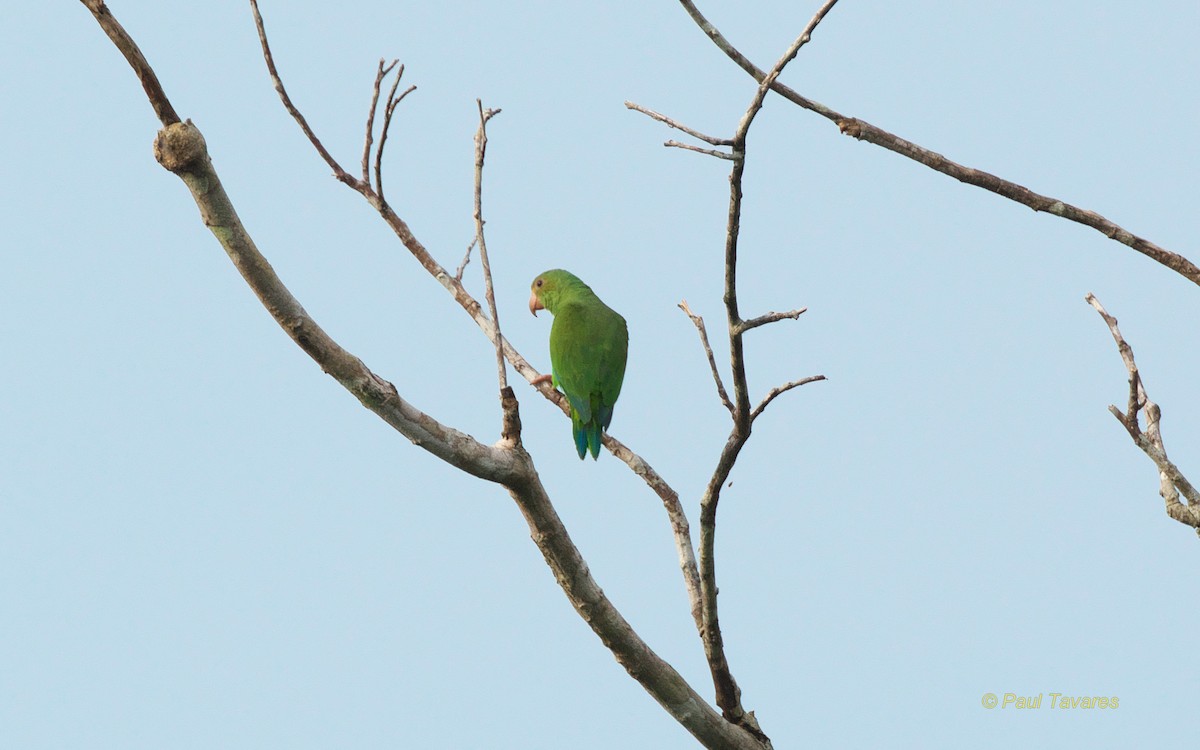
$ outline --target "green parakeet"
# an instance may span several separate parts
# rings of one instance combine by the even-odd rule
[[[625,319],[610,308],[581,280],[565,270],[556,269],[544,272],[532,282],[529,304],[531,314],[545,308],[554,316],[549,343],[552,374],[549,379],[568,399],[574,439],[580,460],[590,451],[594,459],[598,458],[602,431],[607,429],[612,419],[614,406],[621,390],[627,360],[628,334]]]

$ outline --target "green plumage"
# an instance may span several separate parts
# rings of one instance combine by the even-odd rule
[[[533,281],[530,305],[531,312],[544,308],[554,316],[549,342],[553,385],[561,390],[569,401],[574,439],[579,457],[583,459],[588,452],[598,459],[602,433],[611,423],[614,407],[622,386],[628,351],[628,334],[625,319],[602,302],[586,284],[569,272],[556,269],[541,274]]]

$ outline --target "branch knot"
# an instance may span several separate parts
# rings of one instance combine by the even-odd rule
[[[153,148],[155,159],[166,169],[176,174],[194,171],[194,165],[207,158],[207,145],[202,135],[190,120],[170,124],[161,129],[155,139]]]

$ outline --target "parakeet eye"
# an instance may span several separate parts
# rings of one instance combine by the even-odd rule
[[[542,278],[541,280],[540,277],[535,283],[536,286],[541,287],[544,283]]]

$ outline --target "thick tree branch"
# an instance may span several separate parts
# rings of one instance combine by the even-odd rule
[[[1161,408],[1148,397],[1131,348],[1120,332],[1116,318],[1109,314],[1094,295],[1090,293],[1084,298],[1100,315],[1108,327],[1129,375],[1128,407],[1124,412],[1114,405],[1109,405],[1109,410],[1122,424],[1134,442],[1154,463],[1160,474],[1160,494],[1164,499],[1168,516],[1195,529],[1200,536],[1200,493],[1167,456],[1160,429]],[[1142,431],[1139,415],[1143,410],[1146,415],[1146,429]],[[1179,500],[1180,493],[1187,501],[1186,505]]]
[[[498,482],[510,481],[518,474],[519,468],[510,451],[481,444],[470,436],[443,425],[404,401],[391,383],[374,374],[366,365],[335,342],[308,314],[279,278],[244,228],[209,158],[205,142],[198,129],[189,122],[169,124],[160,132],[154,144],[155,157],[163,167],[179,176],[188,187],[199,208],[203,222],[211,230],[249,286],[279,325],[312,358],[365,406],[416,444],[450,464],[478,477]]]
[[[158,163],[181,178],[191,191],[206,226],[211,230],[261,302],[289,336],[327,372],[370,409],[413,442],[456,467],[482,478],[500,482],[514,472],[514,464],[508,452],[479,443],[469,436],[446,426],[404,401],[392,384],[376,375],[357,358],[337,344],[305,311],[261,254],[242,225],[212,165],[202,134],[189,122],[181,123],[152,69],[133,40],[101,1],[81,0],[130,63],[142,84],[150,103],[164,126],[153,146]]]
[[[573,606],[625,669],[681,724],[705,747],[738,750],[769,750],[770,744],[743,728],[726,721],[667,663],[656,655],[615,608],[592,578],[585,562],[571,540],[535,473],[530,472],[531,484],[516,483],[510,489],[530,528],[531,535]]]
[[[805,97],[776,80],[770,82],[771,89],[793,103],[824,117],[837,125],[842,133],[897,153],[965,183],[993,192],[1037,211],[1049,213],[1092,228],[1110,238],[1128,246],[1200,285],[1200,268],[1183,256],[1165,249],[1146,239],[1132,233],[1097,213],[1036,192],[987,172],[962,165],[862,120],[844,115],[820,103]],[[712,23],[701,13],[692,0],[680,0],[681,5],[697,25],[730,59],[761,84],[768,75],[734,47]]]

